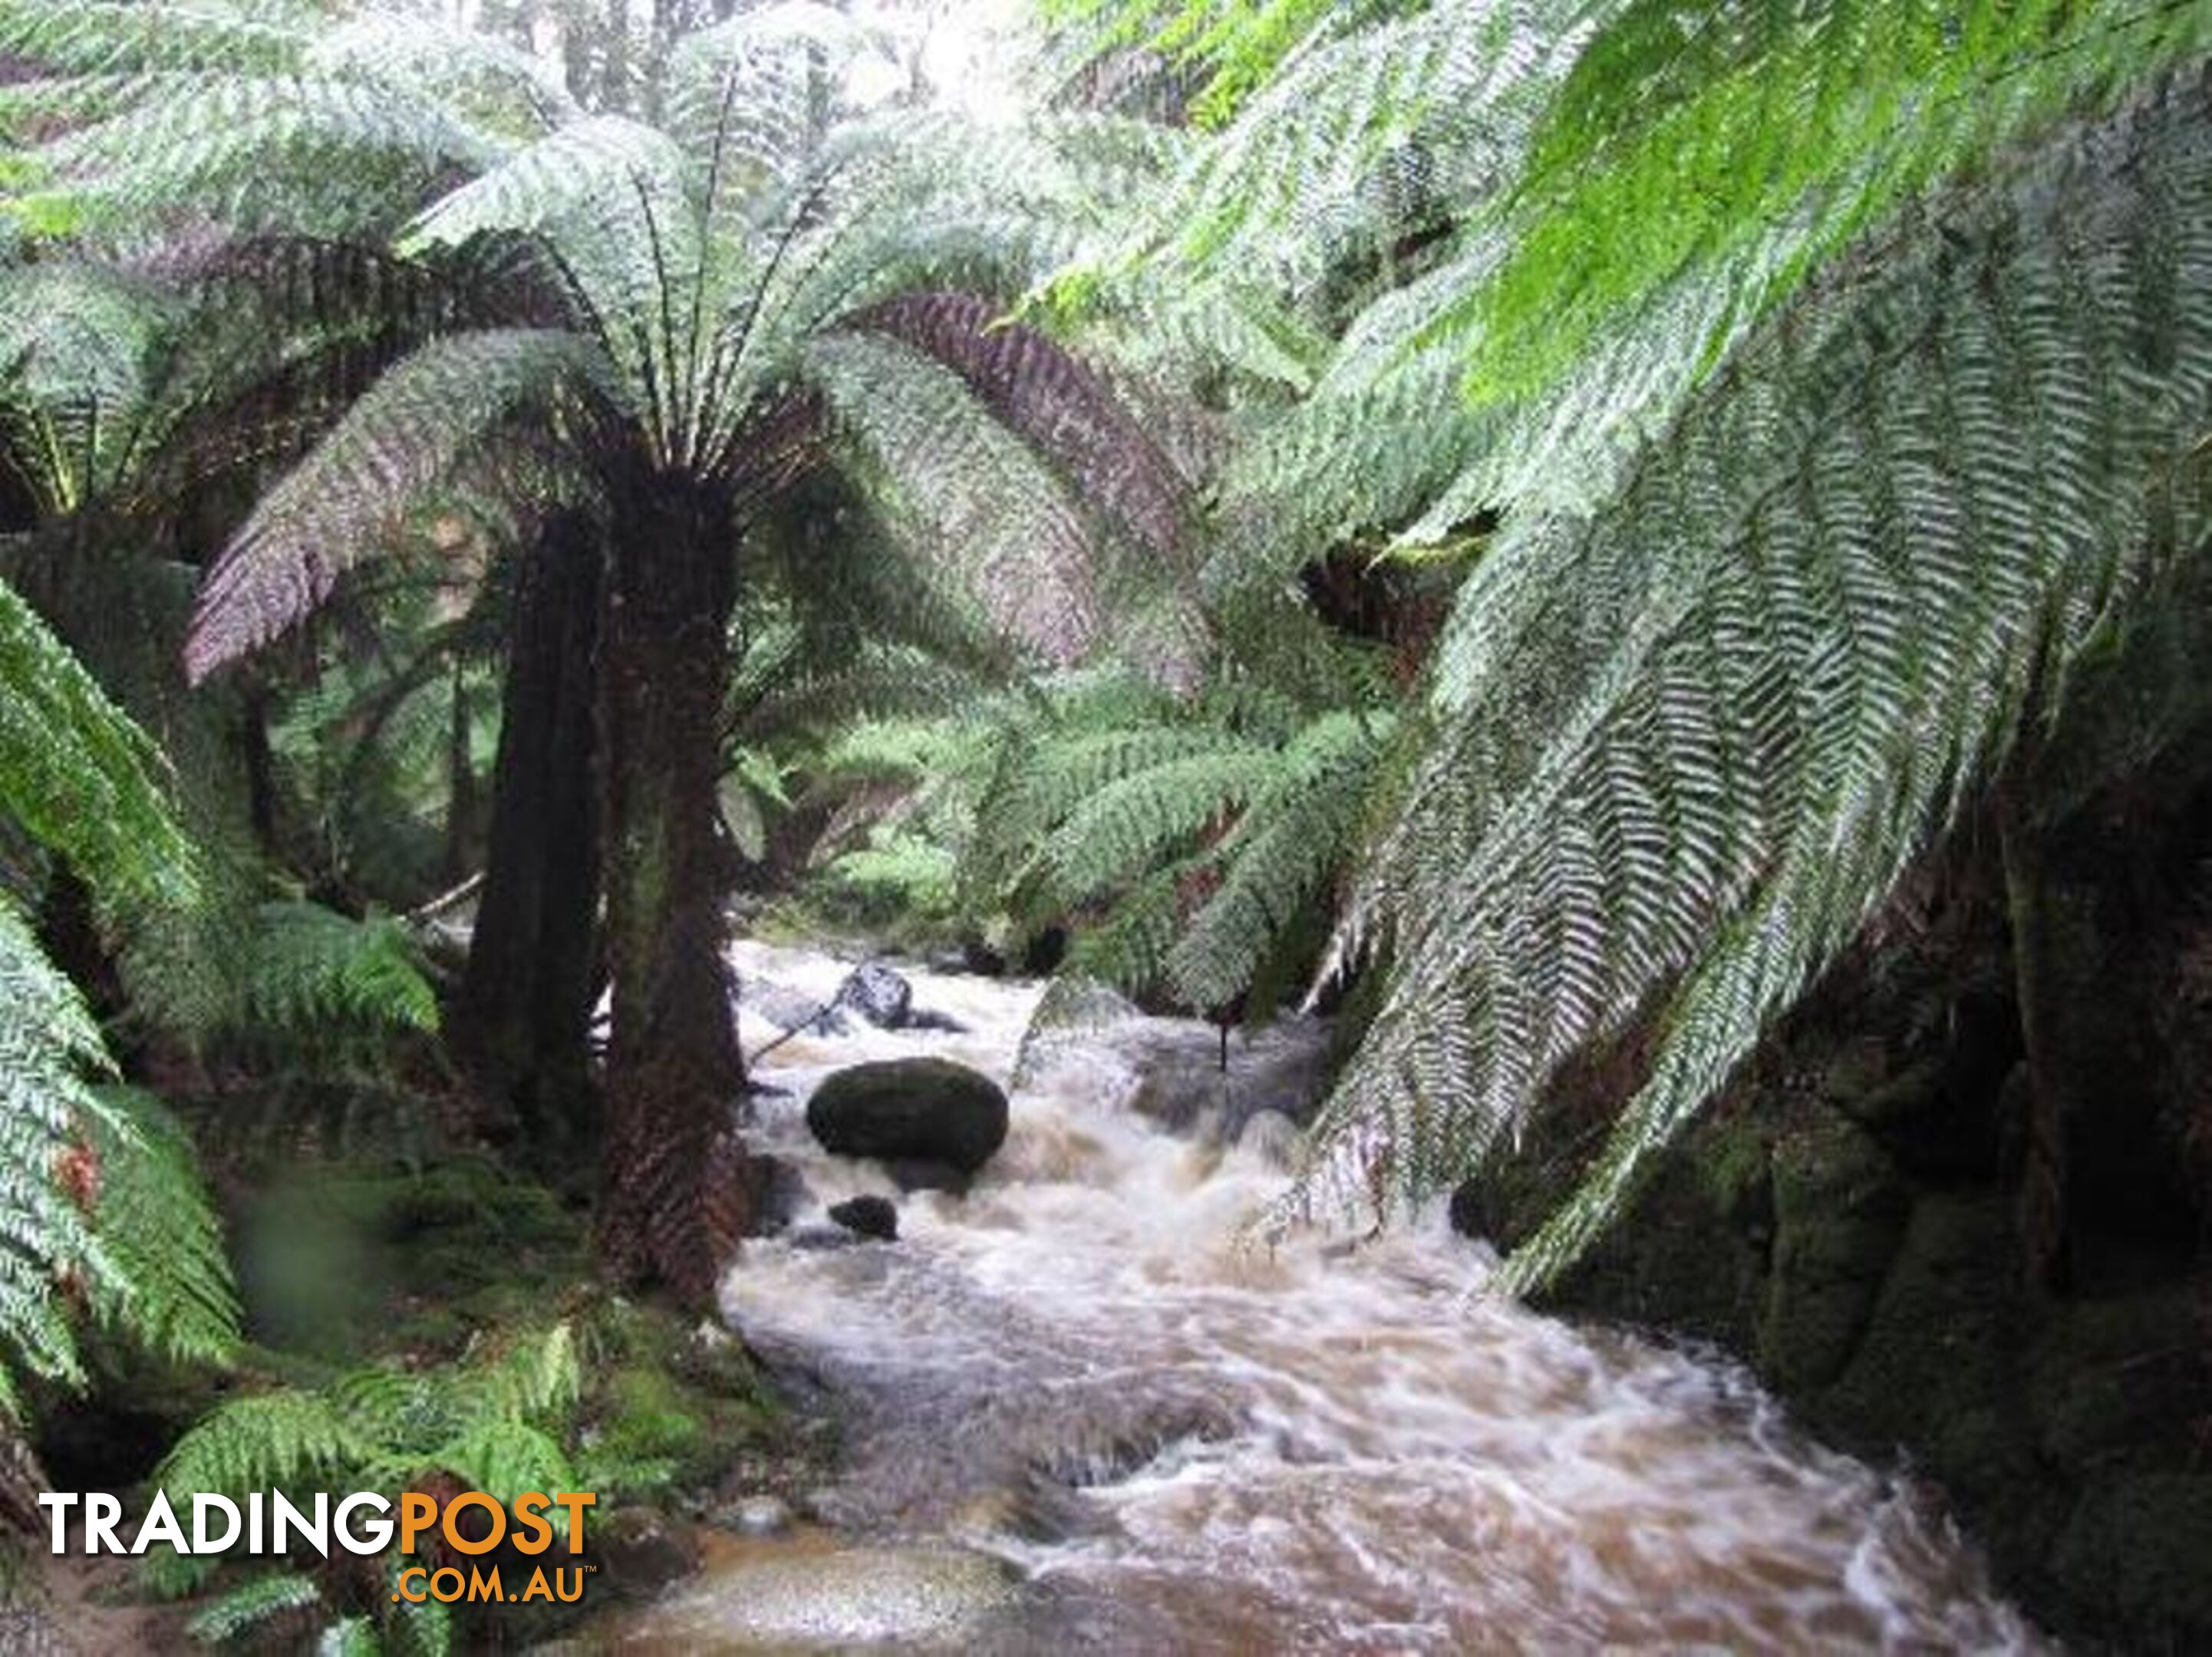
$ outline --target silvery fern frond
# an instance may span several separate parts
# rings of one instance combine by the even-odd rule
[[[2201,556],[2211,527],[2201,457],[2212,418],[2212,130],[2201,81],[2185,76],[2105,124],[2069,130],[2009,165],[1997,181],[1937,197],[1800,297],[1730,360],[1595,517],[1525,519],[1476,568],[1438,671],[1438,739],[1377,855],[1353,920],[1386,920],[1395,968],[1383,1009],[1318,1125],[1323,1159],[1304,1193],[1418,1194],[1461,1175],[1516,1130],[1561,1061],[1642,1015],[1656,1018],[1652,1067],[1574,1199],[1508,1264],[1509,1284],[1539,1283],[1575,1256],[1614,1210],[1644,1158],[1721,1085],[1771,1020],[1849,941],[1912,859],[2058,707],[2083,652],[2118,628],[2171,561]]]
[[[464,332],[434,340],[388,370],[304,459],[265,495],[208,573],[185,647],[186,670],[197,680],[284,631],[317,608],[341,576],[423,501],[425,493],[526,407],[543,411],[566,399],[581,403],[605,393],[610,376],[589,341],[568,331],[510,329]]]

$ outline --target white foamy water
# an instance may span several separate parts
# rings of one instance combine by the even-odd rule
[[[1617,1332],[1583,1329],[1475,1295],[1485,1252],[1432,1223],[1374,1238],[1302,1235],[1271,1250],[1248,1240],[1247,1223],[1286,1182],[1268,1155],[1164,1132],[1132,1113],[1133,1029],[1085,1039],[1014,1096],[1009,1142],[967,1196],[901,1195],[880,1169],[823,1154],[803,1128],[803,1098],[828,1071],[864,1059],[934,1052],[1007,1078],[1036,986],[913,971],[916,1005],[959,1019],[967,1032],[799,1037],[767,1058],[758,1079],[791,1092],[761,1104],[762,1143],[802,1168],[817,1207],[866,1190],[899,1201],[900,1241],[830,1249],[754,1242],[722,1286],[726,1318],[797,1387],[817,1387],[846,1422],[848,1468],[817,1505],[852,1541],[809,1538],[799,1579],[852,1604],[817,1603],[799,1626],[761,1611],[793,1598],[791,1561],[763,1577],[757,1553],[689,1586],[638,1638],[686,1649],[1434,1650],[1692,1646],[1768,1650],[2028,1648],[2036,1640],[1919,1492],[1799,1436],[1741,1371]],[[997,1590],[965,1600],[917,1591],[918,1621],[884,1623],[886,1543],[995,1558]],[[742,945],[738,970],[829,997],[846,968],[821,956]],[[928,1551],[896,1557],[923,1584],[938,1581]],[[746,1013],[748,1050],[775,1032]]]

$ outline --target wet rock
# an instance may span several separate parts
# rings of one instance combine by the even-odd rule
[[[862,963],[848,976],[837,992],[837,1005],[849,1010],[880,1029],[896,1029],[907,1027],[912,1000],[912,987],[907,978],[883,962],[872,961]]]
[[[1760,1358],[1784,1387],[1816,1387],[1835,1379],[1851,1358],[1881,1291],[1904,1231],[1911,1199],[1890,1162],[1867,1135],[1840,1116],[1824,1114],[1778,1138],[1771,1162],[1775,1233]]]
[[[933,1010],[916,1008],[909,1011],[905,1025],[906,1029],[957,1034],[966,1033],[968,1027],[949,1015]]]
[[[860,1195],[834,1205],[828,1210],[829,1218],[859,1236],[885,1241],[896,1241],[897,1235],[897,1215],[896,1206],[887,1199],[874,1195]]]
[[[740,982],[738,995],[740,1009],[757,1015],[786,1033],[807,1030],[818,1035],[832,1035],[846,1033],[851,1026],[836,1002],[825,1005],[818,997],[766,979],[752,978]]]
[[[700,1562],[699,1542],[689,1526],[649,1507],[632,1506],[615,1508],[588,1532],[588,1545],[599,1556],[604,1579],[626,1594],[647,1594],[696,1570]]]
[[[2084,1599],[2113,1604],[2127,1625],[2167,1650],[2200,1649],[2212,1616],[2212,1472],[2176,1471],[2136,1474],[2093,1489],[2075,1511],[2055,1551],[2055,1566],[2061,1581]]]
[[[759,1234],[774,1235],[786,1230],[815,1203],[814,1194],[800,1172],[785,1159],[761,1154],[757,1160],[764,1166],[763,1198],[759,1208]]]
[[[1249,1119],[1262,1111],[1279,1112],[1299,1126],[1310,1121],[1326,1088],[1327,1028],[1316,1018],[1287,1018],[1254,1035],[1230,1033],[1224,1068],[1220,1030],[1195,1020],[1148,1019],[1133,1023],[1115,1040],[1138,1078],[1127,1108],[1170,1131],[1188,1134],[1211,1115],[1224,1138],[1234,1142]]]
[[[933,1546],[854,1545],[819,1551],[780,1551],[735,1562],[657,1607],[637,1629],[645,1643],[666,1649],[870,1650],[900,1649],[956,1650],[969,1648],[986,1615],[1010,1603],[1018,1590],[1011,1567],[981,1554]]]
[[[990,1077],[963,1065],[934,1057],[865,1063],[836,1072],[821,1083],[807,1107],[807,1125],[819,1144],[836,1155],[942,1162],[969,1174],[983,1166],[1004,1143],[1009,1118],[1006,1094]]]
[[[1238,1148],[1261,1156],[1272,1166],[1287,1170],[1295,1164],[1303,1144],[1303,1133],[1297,1124],[1284,1113],[1271,1108],[1259,1110],[1245,1121],[1235,1141]]]
[[[1507,1222],[1500,1205],[1479,1175],[1462,1181],[1451,1193],[1448,1208],[1449,1222],[1455,1233],[1471,1240],[1498,1243]]]
[[[744,1499],[726,1510],[724,1518],[726,1527],[745,1536],[763,1537],[780,1533],[790,1527],[793,1517],[790,1506],[781,1498],[771,1495],[759,1495]]]

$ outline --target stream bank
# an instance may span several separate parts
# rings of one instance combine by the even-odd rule
[[[2002,866],[1987,824],[1929,864],[1733,1085],[1671,1149],[1604,1241],[1540,1303],[1557,1312],[1674,1331],[1735,1354],[1820,1437],[1882,1466],[1911,1465],[1941,1486],[1990,1557],[1997,1581],[2044,1624],[2082,1648],[2179,1652],[2212,1648],[2212,1282],[2204,1247],[2212,1215],[2212,945],[2201,874],[2212,844],[2202,787],[2097,799]],[[1564,1077],[1524,1150],[1457,1194],[1460,1224],[1510,1249],[1569,1187],[1641,1068],[1633,1039]],[[2038,917],[2040,1053],[2026,1039],[2016,939],[2023,901]]]

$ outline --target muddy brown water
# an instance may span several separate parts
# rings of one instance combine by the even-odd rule
[[[1008,1079],[1036,986],[915,971],[916,1005],[958,1019],[964,1033],[852,1031],[790,1041],[764,1063],[760,1079],[791,1091],[762,1106],[758,1133],[804,1171],[814,1210],[864,1191],[899,1201],[900,1241],[828,1248],[757,1242],[722,1285],[724,1315],[784,1376],[842,1418],[848,1457],[801,1530],[769,1541],[718,1540],[702,1574],[596,1633],[595,1645],[633,1652],[1003,1651],[1444,1652],[1477,1649],[2015,1650],[2040,1645],[1923,1489],[1810,1442],[1737,1368],[1620,1332],[1582,1328],[1481,1295],[1487,1252],[1450,1234],[1441,1216],[1379,1235],[1299,1235],[1266,1247],[1249,1223],[1286,1184],[1279,1144],[1220,1145],[1207,1127],[1171,1135],[1129,1111],[1146,1024],[1117,1025],[1066,1043],[1014,1092],[1009,1142],[967,1197],[899,1193],[880,1168],[824,1155],[804,1131],[805,1096],[827,1071],[862,1059],[934,1052]],[[740,945],[738,969],[828,996],[844,968],[823,955]],[[773,1032],[747,1017],[749,1047]]]

